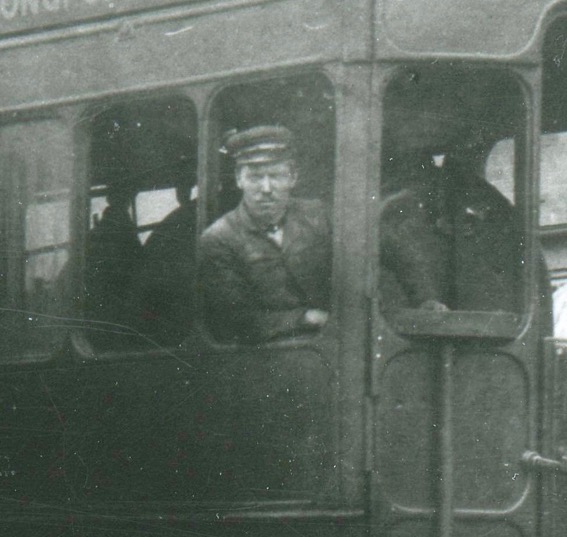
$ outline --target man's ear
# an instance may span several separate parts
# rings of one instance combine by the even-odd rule
[[[296,186],[298,178],[298,174],[295,168],[293,169],[292,170],[290,175],[291,179],[291,188],[293,188]]]
[[[235,171],[235,176],[237,188],[238,187],[241,191],[243,188],[242,184],[243,180],[243,170],[244,169],[240,168]]]

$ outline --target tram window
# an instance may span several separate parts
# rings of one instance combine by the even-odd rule
[[[138,224],[141,228],[149,230],[141,233],[137,236],[144,245],[152,232],[151,230],[172,212],[180,207],[175,188],[164,188],[166,189],[155,190],[147,192],[141,192],[136,195],[135,202],[135,212],[138,218]]]
[[[70,241],[70,204],[73,175],[73,139],[69,128],[54,119],[4,126],[0,131],[0,143],[3,149],[0,159],[8,203],[12,206],[8,211],[10,220],[4,239],[10,255],[6,261],[6,278],[11,284],[6,292],[9,308],[9,312],[3,312],[2,326],[18,333],[19,340],[10,343],[26,352],[48,353],[55,351],[62,342],[66,324],[71,317],[71,283],[67,271]],[[13,333],[1,336],[13,340]]]
[[[524,237],[519,210],[514,207],[516,185],[522,181],[511,167],[512,182],[496,189],[487,179],[485,162],[497,141],[507,138],[513,143],[521,144],[523,126],[526,115],[520,87],[509,75],[493,71],[481,71],[439,67],[435,69],[404,69],[388,85],[384,101],[384,125],[381,194],[383,201],[380,230],[380,290],[383,311],[390,312],[403,308],[446,310],[496,311],[520,312],[523,307],[523,251]]]
[[[543,81],[542,116],[541,157],[541,196],[542,200],[540,224],[544,226],[567,226],[567,205],[564,194],[566,181],[565,174],[567,163],[567,108],[565,100],[565,90],[567,86],[567,68],[565,64],[565,39],[567,28],[567,18],[563,17],[556,20],[549,28],[546,33],[543,49]],[[563,266],[567,268],[567,263],[563,260]]]
[[[55,280],[65,265],[68,259],[69,229],[69,190],[47,193],[42,192],[34,193],[32,202],[26,207],[26,224],[25,228],[26,244],[26,257],[25,288],[27,293],[33,294],[38,288],[43,288],[47,283]]]
[[[567,224],[567,202],[563,194],[565,187],[567,164],[567,133],[541,134],[540,141],[540,217],[539,222],[541,226],[558,226]],[[513,194],[513,177],[514,145],[512,140],[502,140],[496,144],[489,157],[487,164],[487,179],[509,199],[512,200]]]
[[[567,202],[564,195],[567,180],[566,176],[567,164],[567,133],[562,133],[545,134],[541,136],[541,143],[540,198],[541,202],[540,219],[540,225],[544,226],[567,225]]]
[[[514,164],[515,152],[514,141],[510,138],[497,142],[491,151],[487,159],[486,168],[486,175],[488,182],[494,186],[503,195],[512,203],[514,203]]]
[[[330,305],[331,247],[331,226],[330,219],[334,177],[335,127],[334,92],[327,78],[317,74],[312,74],[239,85],[227,88],[218,95],[213,105],[211,118],[218,134],[212,148],[211,197],[208,201],[210,223],[223,217],[222,222],[205,231],[202,241],[204,304],[206,323],[213,337],[220,341],[253,343],[316,333],[327,321]],[[285,175],[277,187],[269,179],[269,190],[251,185],[248,176]],[[257,195],[269,198],[273,205],[263,213],[256,205]],[[256,155],[251,159],[241,157],[230,143],[238,138],[243,145],[245,155]],[[227,223],[226,231],[217,231]]]
[[[193,290],[195,285],[196,171],[197,127],[194,107],[186,98],[142,99],[115,105],[92,115],[90,129],[91,137],[89,229],[86,244],[86,317],[90,339],[99,350],[118,350],[152,346],[177,345],[188,335],[193,319]]]
[[[553,295],[554,325],[554,336],[563,338],[567,337],[567,283],[567,204],[564,193],[567,182],[566,172],[567,168],[567,109],[565,97],[565,91],[567,87],[567,67],[565,63],[565,37],[567,33],[567,17],[561,17],[554,21],[547,29],[543,46],[543,75],[541,155],[540,189],[541,203],[540,217],[541,237],[548,266],[556,289]]]
[[[145,229],[137,234],[141,243],[145,244],[155,228],[159,226],[160,222],[164,219],[171,213],[180,207],[175,188],[167,188],[163,189],[140,192],[135,196],[132,208],[128,211],[132,220],[136,214],[136,222],[138,229]],[[94,228],[103,216],[104,212],[109,205],[106,196],[102,192],[101,195],[93,195],[90,200],[90,229]]]

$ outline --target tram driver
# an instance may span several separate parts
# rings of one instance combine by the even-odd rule
[[[243,196],[237,208],[223,216],[206,229],[201,238],[200,280],[204,294],[204,311],[208,328],[218,340],[248,343],[271,340],[284,336],[293,336],[317,331],[327,323],[328,317],[331,265],[331,229],[326,210],[320,201],[295,198],[291,193],[298,180],[292,133],[282,126],[259,126],[231,135],[225,146],[235,161],[236,183]]]

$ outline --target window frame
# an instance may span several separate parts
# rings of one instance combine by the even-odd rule
[[[516,134],[516,140],[519,147],[523,149],[515,152],[514,175],[515,206],[522,222],[526,240],[524,247],[524,279],[521,312],[451,310],[447,311],[435,311],[412,308],[400,308],[386,319],[380,310],[381,324],[401,336],[420,339],[434,337],[448,340],[457,339],[481,339],[497,341],[515,340],[523,334],[526,327],[537,314],[538,285],[536,276],[538,272],[536,242],[539,202],[539,177],[534,172],[539,153],[536,138],[540,102],[537,98],[537,87],[527,70],[515,69],[505,66],[487,66],[474,64],[463,64],[463,67],[479,72],[495,71],[506,74],[508,78],[515,82],[524,99],[523,113]],[[379,108],[381,117],[385,117],[385,100],[388,86],[406,71],[414,69],[429,69],[431,73],[436,69],[422,63],[403,63],[395,66],[387,73],[385,86],[380,95]],[[437,62],[436,67],[446,68],[446,62]],[[386,146],[382,143],[381,151]],[[530,177],[537,178],[530,182]],[[382,124],[381,131],[385,130]]]
[[[6,196],[4,201],[6,205],[5,220],[8,224],[6,236],[6,247],[12,253],[8,258],[6,275],[7,289],[6,299],[12,304],[13,313],[21,317],[16,320],[17,336],[7,338],[6,352],[7,358],[0,364],[4,367],[18,367],[28,365],[43,365],[47,366],[61,357],[66,345],[67,334],[71,331],[76,311],[70,295],[73,293],[73,283],[62,294],[57,296],[59,302],[66,302],[66,313],[54,317],[64,326],[55,344],[45,348],[34,344],[31,335],[42,327],[36,327],[32,321],[50,314],[43,310],[36,312],[30,310],[26,303],[31,297],[26,290],[26,269],[29,260],[36,256],[66,251],[67,257],[57,279],[62,276],[62,271],[73,266],[73,259],[75,211],[74,211],[77,183],[72,179],[65,188],[52,190],[48,188],[33,193],[33,199],[27,199],[28,177],[19,171],[15,174],[11,173],[5,190]],[[28,226],[27,215],[29,207],[38,206],[54,201],[68,201],[67,240],[31,248],[27,247],[27,236]],[[53,108],[34,110],[27,110],[17,113],[11,114],[8,120],[1,123],[0,130],[18,126],[26,129],[47,123],[55,125],[68,136],[72,146],[74,138],[74,124],[71,118],[73,113],[70,108],[59,106]],[[71,169],[75,169],[74,159],[68,155]],[[4,339],[7,335],[2,331],[1,335]],[[20,166],[13,158],[13,163]],[[8,152],[8,159],[12,158]]]
[[[134,91],[105,99],[102,103],[98,101],[84,105],[75,132],[80,171],[80,194],[77,200],[76,220],[81,223],[80,228],[76,230],[75,250],[76,268],[75,279],[77,283],[78,315],[82,320],[83,325],[70,333],[70,340],[74,352],[83,363],[93,361],[113,361],[117,359],[121,362],[136,361],[150,357],[158,358],[177,357],[175,344],[164,346],[156,342],[151,341],[140,332],[141,336],[150,343],[145,347],[124,349],[120,348],[98,349],[89,339],[86,329],[89,322],[85,317],[85,306],[86,242],[88,232],[91,228],[91,198],[96,197],[103,197],[108,185],[97,186],[92,184],[91,158],[92,128],[88,124],[91,119],[107,112],[115,107],[128,104],[133,99],[149,104],[170,99],[181,101],[188,105],[192,116],[194,132],[197,142],[194,153],[196,160],[196,174],[193,188],[197,187],[196,210],[200,211],[200,196],[199,192],[201,161],[200,147],[201,143],[201,118],[203,87],[199,84],[182,84],[184,85],[156,89],[151,91]],[[138,239],[142,232],[156,229],[162,220],[146,225],[136,226]],[[135,219],[135,196],[140,192],[150,191],[147,188],[135,192],[132,198],[132,209]],[[194,327],[187,335],[186,340],[193,337]],[[198,226],[194,231],[196,240],[199,232]],[[165,218],[180,206],[179,204],[163,218]],[[176,188],[168,183],[167,188]],[[93,189],[96,193],[93,197]]]
[[[235,353],[279,349],[303,349],[311,347],[321,347],[338,333],[337,297],[335,268],[339,251],[335,230],[336,214],[338,208],[337,191],[338,133],[338,111],[339,89],[337,75],[332,69],[314,66],[271,71],[267,73],[234,77],[213,86],[208,94],[203,111],[203,128],[205,135],[200,137],[200,146],[203,146],[202,154],[206,155],[206,160],[202,160],[204,169],[199,175],[200,203],[198,233],[199,237],[215,221],[221,217],[215,195],[220,181],[220,160],[217,148],[222,147],[215,107],[217,100],[224,92],[233,88],[276,81],[284,81],[304,76],[320,77],[328,83],[333,92],[334,147],[333,162],[334,174],[330,200],[330,220],[332,231],[331,249],[332,260],[329,319],[325,326],[312,334],[284,337],[273,340],[251,343],[218,341],[211,334],[205,323],[203,298],[200,293],[198,298],[195,333],[186,339],[185,345],[200,349],[200,352],[225,353]],[[202,255],[197,248],[197,259],[199,264]],[[216,219],[210,216],[217,213]]]

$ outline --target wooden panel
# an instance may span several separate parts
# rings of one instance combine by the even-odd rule
[[[504,511],[519,503],[528,486],[529,480],[521,463],[522,454],[529,442],[529,392],[528,373],[518,360],[497,350],[469,349],[465,348],[457,360],[454,370],[454,403],[455,501],[455,508],[484,509]]]
[[[80,505],[100,513],[114,512],[118,516],[174,511],[180,503],[192,502],[192,513],[226,512],[240,504],[262,510],[275,504],[300,506],[337,495],[336,404],[334,373],[325,358],[310,350],[269,351],[205,356],[197,358],[138,360],[5,375],[2,390],[2,456],[10,476],[0,481],[3,510],[24,501],[29,513],[40,511],[48,504],[51,510]]]
[[[47,104],[54,101],[120,92],[130,89],[154,88],[181,81],[234,74],[286,65],[316,62],[338,56],[342,48],[341,9],[337,0],[290,0],[266,4],[261,10],[256,6],[197,16],[188,15],[161,21],[148,16],[135,21],[128,32],[124,33],[121,21],[110,22],[67,39],[42,41],[42,35],[20,47],[17,42],[6,43],[0,59],[0,67],[6,75],[0,81],[0,108],[17,106],[22,103]],[[29,84],[30,72],[38,83]]]
[[[106,0],[0,0],[0,35],[6,35],[18,32],[23,32],[84,22],[92,19],[109,17],[127,13],[169,6],[179,4],[195,3],[199,0],[145,0],[120,0],[116,1]],[[210,2],[211,5],[218,2]]]

